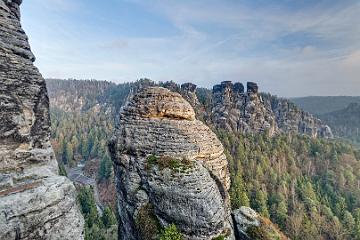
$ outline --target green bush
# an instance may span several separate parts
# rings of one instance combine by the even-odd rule
[[[151,204],[147,204],[140,209],[136,218],[136,223],[137,229],[141,240],[142,239],[147,240],[156,239],[160,231],[161,226],[157,218],[154,213],[154,210]]]
[[[162,230],[160,237],[160,240],[181,240],[183,239],[181,234],[177,229],[177,227],[173,224],[170,225]]]
[[[225,236],[221,235],[221,236],[216,237],[211,240],[225,240]]]
[[[158,157],[154,155],[149,155],[147,158],[147,163],[146,167],[148,170],[152,168],[155,165],[157,165],[161,171],[162,169],[168,168],[172,170],[179,169],[185,170],[192,167],[193,165],[193,163],[189,160],[185,158],[183,158],[179,159],[167,156],[162,156]]]
[[[117,223],[115,215],[111,209],[110,207],[105,207],[103,214],[101,218],[102,221],[105,227],[106,228],[108,229],[109,228]]]

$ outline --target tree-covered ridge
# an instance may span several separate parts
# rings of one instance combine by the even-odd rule
[[[325,114],[319,116],[326,121],[332,128],[335,134],[338,136],[348,139],[354,143],[360,146],[360,103],[351,103],[344,109]]]
[[[80,162],[85,162],[90,159],[97,158],[101,159],[101,161],[111,161],[107,149],[107,141],[110,137],[114,128],[114,124],[112,116],[110,115],[95,113],[90,111],[81,113],[65,112],[56,108],[51,108],[52,132],[51,136],[55,152],[58,160],[61,160],[62,163],[66,165],[73,166]]]
[[[51,79],[47,79],[46,82],[49,96],[52,105],[56,106],[61,109],[67,111],[85,111],[91,108],[100,103],[99,98],[101,96],[110,88],[117,86],[113,83],[105,81],[89,80],[77,80],[71,79],[67,80]]]
[[[304,110],[316,115],[328,113],[346,108],[350,103],[360,103],[360,97],[358,96],[308,96],[310,97],[291,98],[291,102],[292,101]]]
[[[277,223],[284,233],[292,239],[360,239],[360,154],[348,145],[332,141],[311,138],[304,136],[279,136],[269,139],[266,134],[251,136],[235,136],[226,132],[218,131],[218,135],[227,150],[232,180],[232,184],[230,193],[233,209],[243,205],[249,205],[265,217],[270,217],[273,222]]]

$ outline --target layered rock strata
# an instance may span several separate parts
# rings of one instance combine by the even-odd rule
[[[151,209],[152,214],[162,227],[174,223],[186,239],[199,240],[212,239],[216,237],[223,236],[229,239],[234,239],[228,194],[230,181],[227,162],[222,145],[213,132],[206,126],[195,118],[194,110],[189,103],[182,98],[180,94],[171,92],[167,89],[158,87],[150,87],[138,91],[127,103],[121,111],[119,124],[112,139],[109,144],[109,148],[114,164],[116,178],[119,215],[120,222],[119,231],[120,239],[128,240],[139,239],[151,239],[151,236],[141,236],[141,229],[146,226],[139,226],[141,216],[145,209]]]
[[[213,87],[213,94],[212,107],[211,122],[217,127],[225,129],[229,131],[239,132],[249,134],[266,132],[271,136],[278,133],[296,133],[308,135],[314,137],[332,138],[333,136],[330,127],[324,124],[318,119],[314,117],[310,114],[298,108],[288,100],[275,97],[268,94],[259,94],[257,83],[247,82],[247,93],[244,92],[244,86],[240,83],[233,83],[229,81],[225,81],[220,84]]]
[[[35,58],[30,49],[27,37],[20,25],[20,15],[19,6],[22,0],[0,0],[0,124],[0,239],[83,239],[83,219],[77,207],[74,187],[68,179],[58,175],[58,166],[49,139],[50,135],[49,102],[44,80],[37,69],[33,64]]]

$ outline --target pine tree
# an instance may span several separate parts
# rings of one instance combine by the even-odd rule
[[[113,212],[110,207],[105,207],[104,212],[103,210],[103,214],[101,218],[101,219],[105,227],[105,228],[109,228],[114,225],[116,224],[116,218]]]

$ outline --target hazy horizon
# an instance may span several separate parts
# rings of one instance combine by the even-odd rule
[[[33,52],[37,57],[36,64],[45,78],[102,79],[115,82],[130,82],[143,77],[158,81],[172,80],[178,83],[192,82],[201,87],[210,88],[221,81],[228,80],[235,82],[253,81],[258,83],[261,91],[284,97],[323,96],[357,96],[360,91],[360,24],[360,2],[355,0],[332,1],[328,0],[313,1],[307,0],[300,1],[282,0],[278,1],[248,0],[239,3],[235,1],[168,1],[110,0],[105,2],[78,0],[51,0],[47,1],[33,0],[22,3],[22,24],[29,37]]]

